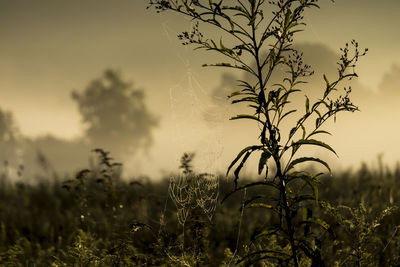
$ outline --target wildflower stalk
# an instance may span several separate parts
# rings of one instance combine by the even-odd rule
[[[326,121],[340,112],[347,111],[353,112],[359,109],[349,99],[351,88],[345,89],[343,94],[332,100],[333,91],[337,91],[342,81],[357,77],[354,68],[360,57],[365,55],[368,50],[360,51],[358,44],[354,39],[341,50],[342,54],[338,62],[338,77],[331,83],[324,74],[325,86],[321,98],[312,103],[307,95],[305,101],[305,114],[288,107],[294,94],[301,91],[298,86],[305,83],[304,78],[313,74],[309,65],[303,63],[302,53],[293,48],[294,36],[305,27],[303,14],[306,9],[318,7],[318,0],[276,0],[272,1],[258,0],[217,1],[189,0],[149,0],[149,7],[153,6],[158,12],[169,10],[190,17],[196,22],[190,32],[186,31],[177,36],[184,45],[194,45],[198,49],[217,52],[230,61],[202,65],[236,69],[249,74],[254,80],[237,80],[241,90],[233,92],[229,97],[233,104],[247,104],[252,112],[235,116],[231,120],[245,119],[256,121],[260,129],[259,144],[251,145],[242,149],[228,167],[227,174],[234,168],[234,190],[225,197],[229,197],[235,193],[251,187],[270,187],[277,196],[275,201],[265,197],[256,197],[249,195],[243,208],[262,207],[271,211],[279,217],[280,227],[268,226],[260,232],[255,232],[252,236],[252,242],[277,236],[287,241],[290,247],[289,253],[283,246],[280,251],[266,249],[250,253],[242,258],[239,262],[245,261],[250,264],[268,258],[298,267],[302,259],[309,258],[315,266],[322,262],[318,247],[312,245],[313,241],[320,243],[315,232],[308,230],[316,226],[329,230],[329,225],[321,219],[313,217],[311,207],[313,202],[318,202],[318,174],[313,174],[303,171],[296,171],[297,164],[311,162],[322,164],[330,171],[329,165],[321,159],[312,157],[295,157],[302,146],[316,146],[324,148],[336,154],[332,147],[316,139],[318,135],[330,133],[322,129]],[[260,152],[258,172],[260,176],[265,168],[262,181],[239,185],[240,172],[251,156]],[[221,38],[217,40],[205,38],[199,27],[199,23],[212,25],[231,38],[229,42]],[[280,84],[271,84],[271,77],[278,67],[285,68],[287,74]],[[289,132],[285,134],[280,124],[293,114],[300,115]],[[264,13],[268,3],[273,16],[268,20]],[[269,173],[269,166],[274,166],[276,170],[274,175]],[[308,126],[311,119],[315,119],[315,126]],[[299,213],[304,214],[300,219]]]

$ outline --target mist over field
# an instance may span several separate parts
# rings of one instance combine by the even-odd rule
[[[190,27],[190,21],[180,17],[146,11],[146,1],[121,1],[112,4],[107,1],[68,2],[58,3],[43,0],[34,3],[27,1],[1,1],[0,33],[3,37],[0,46],[0,90],[2,117],[3,146],[2,159],[7,159],[10,166],[24,165],[27,173],[40,171],[37,162],[38,155],[42,155],[54,171],[64,174],[88,165],[92,149],[98,146],[110,151],[118,161],[124,162],[126,175],[147,175],[155,177],[176,170],[183,152],[197,152],[196,167],[204,171],[223,172],[241,147],[256,142],[257,124],[229,121],[230,116],[247,110],[237,105],[232,106],[226,96],[236,90],[236,79],[249,79],[236,73],[200,67],[204,63],[213,62],[212,55],[200,52],[195,54],[190,47],[182,47],[176,35]],[[311,97],[319,98],[324,84],[322,76],[335,77],[340,47],[350,38],[356,39],[371,52],[359,65],[357,73],[361,77],[349,83],[353,90],[351,99],[362,111],[338,117],[337,122],[328,125],[333,135],[327,139],[338,152],[338,159],[318,150],[311,152],[324,157],[339,169],[358,168],[362,162],[376,164],[378,155],[382,155],[386,163],[392,166],[399,160],[395,147],[400,145],[396,133],[399,129],[397,121],[400,78],[400,55],[396,45],[398,36],[390,33],[389,28],[395,28],[399,21],[388,15],[398,4],[387,0],[386,10],[374,3],[338,1],[334,4],[322,3],[320,12],[308,11],[308,29],[300,34],[296,47],[304,53],[304,60],[316,71],[304,88]],[[132,88],[143,94],[143,105],[154,121],[145,129],[141,126],[118,137],[118,126],[113,125],[112,114],[123,115],[124,109],[110,108],[110,119],[102,121],[101,131],[105,133],[94,142],[88,131],[92,122],[86,121],[78,103],[72,96],[73,92],[80,94],[96,79],[101,79],[106,70],[115,70],[123,82],[132,83]],[[133,124],[143,120],[141,112],[129,115]],[[374,8],[378,22],[367,20]],[[129,153],[123,152],[117,147],[130,147]],[[348,16],[352,16],[352,23],[346,23]],[[303,96],[298,95],[299,103],[303,103]],[[339,15],[343,20],[335,20]]]

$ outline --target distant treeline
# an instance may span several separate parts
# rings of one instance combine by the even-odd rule
[[[87,159],[91,156],[89,152],[91,148],[100,146],[105,149],[112,150],[114,155],[125,159],[150,148],[153,142],[153,132],[158,125],[159,120],[147,106],[145,91],[134,87],[132,82],[124,80],[118,70],[106,69],[101,76],[91,81],[83,90],[71,92],[72,101],[76,102],[81,118],[82,125],[84,129],[80,137],[68,140],[50,135],[32,138],[23,135],[20,131],[14,120],[12,112],[3,110],[0,106],[0,162],[7,162],[11,178],[15,178],[29,172],[25,179],[35,180],[30,175],[34,173],[46,174],[55,173],[61,174],[73,172],[87,165]]]

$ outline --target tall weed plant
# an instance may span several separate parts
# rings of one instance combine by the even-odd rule
[[[321,254],[321,230],[330,231],[330,225],[320,218],[314,216],[313,210],[318,204],[318,185],[320,173],[312,173],[295,168],[300,164],[310,162],[321,164],[330,172],[330,167],[323,159],[307,156],[297,156],[304,146],[321,147],[335,154],[335,150],[330,145],[318,140],[321,135],[330,134],[324,127],[327,121],[342,112],[353,112],[359,109],[350,101],[351,88],[341,88],[344,81],[358,76],[354,70],[359,59],[366,54],[367,49],[362,50],[354,39],[340,49],[341,55],[338,61],[337,77],[323,76],[325,87],[321,89],[319,100],[313,101],[306,95],[303,110],[292,109],[290,104],[295,94],[302,92],[301,85],[306,83],[306,77],[314,74],[310,66],[303,62],[302,53],[294,48],[293,44],[297,33],[305,29],[304,12],[310,8],[318,8],[318,0],[278,0],[274,1],[256,0],[219,1],[207,0],[149,0],[149,7],[154,7],[158,12],[171,11],[192,18],[195,23],[191,31],[186,31],[177,36],[184,45],[193,45],[198,49],[215,52],[225,57],[228,61],[202,65],[235,69],[250,75],[254,80],[237,80],[240,89],[229,96],[233,104],[248,104],[249,113],[236,115],[231,120],[245,119],[253,121],[257,124],[259,132],[259,143],[244,147],[228,167],[227,174],[232,170],[234,175],[234,189],[225,199],[251,187],[263,187],[268,188],[267,194],[247,195],[241,209],[258,208],[272,213],[270,222],[253,233],[250,244],[244,256],[236,262],[248,265],[266,260],[274,262],[281,266],[323,266]],[[251,157],[258,157],[258,173],[263,175],[262,180],[240,185],[240,172]],[[214,26],[221,33],[218,39],[205,37],[204,33],[199,30],[200,24],[208,24]],[[271,84],[271,76],[279,69],[285,69],[286,74],[280,83]],[[283,131],[282,123],[290,123],[289,116],[297,116],[297,119],[288,132]],[[270,10],[271,15],[263,12]],[[273,174],[269,171],[273,166]],[[259,245],[262,239],[264,245]]]

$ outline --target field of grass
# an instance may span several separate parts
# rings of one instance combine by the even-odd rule
[[[119,174],[119,166],[106,161],[93,170],[84,170],[68,181],[61,181],[47,177],[35,185],[11,182],[3,173],[0,183],[0,266],[221,266],[246,265],[245,255],[256,248],[287,247],[285,240],[252,240],[265,223],[272,224],[276,218],[261,208],[242,208],[245,194],[247,199],[253,195],[270,193],[260,188],[248,189],[245,193],[237,192],[221,203],[222,198],[233,190],[233,182],[230,178],[193,174],[188,166],[182,168],[190,173],[177,172],[175,178],[166,177],[157,183],[148,178],[122,179]],[[400,201],[400,167],[392,171],[387,169],[373,170],[364,165],[358,171],[337,173],[332,176],[323,177],[319,186],[319,208],[312,211],[328,223],[329,227],[319,230],[315,245],[319,247],[324,266],[399,266],[400,246],[400,213],[395,206]],[[253,266],[277,266],[284,264],[266,259],[258,262]],[[310,266],[310,262],[301,262],[301,266]]]

